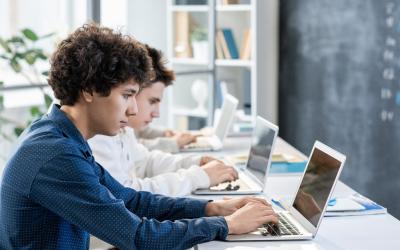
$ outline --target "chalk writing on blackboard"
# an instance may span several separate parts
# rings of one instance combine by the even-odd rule
[[[400,65],[400,60],[395,56],[399,57],[400,55],[395,52],[399,50],[397,45],[398,41],[398,37],[400,30],[400,24],[395,17],[396,15],[395,11],[398,6],[393,2],[387,2],[386,5],[386,15],[385,24],[387,31],[387,35],[385,43],[386,47],[384,47],[382,57],[383,55],[383,62],[384,66],[382,72],[382,76],[383,80],[382,83],[380,96],[382,101],[380,116],[382,122],[392,122],[400,105],[400,91],[395,89],[399,86],[398,81],[400,80],[396,78],[396,74]],[[397,105],[393,105],[394,102]]]

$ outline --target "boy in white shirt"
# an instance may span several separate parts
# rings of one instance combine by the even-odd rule
[[[213,186],[225,181],[232,181],[238,178],[237,172],[231,167],[211,157],[187,156],[173,155],[155,150],[150,152],[143,144],[138,143],[133,129],[139,129],[149,125],[153,118],[159,117],[159,105],[162,99],[163,93],[166,86],[170,85],[175,78],[173,71],[169,70],[165,68],[165,61],[162,56],[161,52],[147,46],[149,55],[152,59],[156,76],[153,80],[143,87],[137,96],[138,113],[130,118],[128,124],[130,126],[125,128],[116,136],[111,137],[99,135],[94,137],[88,141],[97,162],[107,169],[113,177],[117,179],[120,183],[136,190],[147,191],[172,196],[181,196],[186,195],[197,189]]]

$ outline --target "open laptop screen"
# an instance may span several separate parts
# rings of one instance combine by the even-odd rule
[[[341,166],[341,162],[335,158],[317,148],[314,148],[304,176],[294,201],[293,205],[309,222],[315,226],[317,226],[322,213],[336,178]]]
[[[214,123],[215,134],[220,140],[222,142],[224,141],[225,137],[227,134],[231,123],[235,114],[238,103],[238,100],[234,97],[228,94],[226,94],[223,105],[222,106],[220,115],[216,120],[215,125]]]
[[[252,142],[250,150],[249,156],[246,167],[252,174],[256,176],[258,180],[262,183],[264,183],[265,176],[270,158],[275,136],[276,136],[277,130],[270,127],[261,120],[257,118],[256,126],[252,136]]]

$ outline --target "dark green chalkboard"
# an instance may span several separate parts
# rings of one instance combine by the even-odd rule
[[[279,120],[281,136],[308,155],[315,139],[320,140],[346,154],[348,158],[341,179],[359,192],[388,207],[388,211],[400,219],[400,49],[400,1],[373,0],[286,0],[280,2],[280,25]]]

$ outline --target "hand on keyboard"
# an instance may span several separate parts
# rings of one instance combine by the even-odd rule
[[[269,223],[268,224],[264,224],[262,229],[260,230],[262,235],[264,236],[271,235],[276,236],[281,234],[280,229],[278,225],[279,224]]]
[[[225,218],[227,222],[229,230],[229,234],[244,234],[255,230],[259,228],[264,224],[274,223],[274,224],[278,222],[278,219],[274,211],[270,205],[259,202],[250,201],[250,202],[240,208],[230,216],[226,216]]]
[[[233,181],[237,179],[238,178],[238,174],[236,170],[232,167],[224,164],[220,161],[214,161],[208,162],[208,163],[202,166],[201,166],[205,172],[206,172],[210,179],[210,186],[214,186],[220,183],[228,181]]]
[[[240,189],[240,185],[235,182],[237,181],[233,182],[230,181],[228,182],[221,183],[217,185],[210,188],[211,190],[218,191],[235,191]]]
[[[188,133],[178,133],[173,136],[173,137],[176,141],[179,147],[179,148],[183,148],[184,146],[194,142],[196,141],[196,136],[192,135]]]
[[[225,164],[224,162],[214,157],[210,156],[202,156],[200,160],[200,166],[202,166],[208,163],[209,162],[216,160],[216,161],[220,161],[220,162]],[[227,163],[226,165],[228,165]]]
[[[240,185],[234,185],[233,187],[231,183],[230,183],[226,186],[225,190],[230,191],[238,190],[240,187]]]
[[[272,235],[270,236],[289,235],[301,235],[300,231],[296,228],[296,226],[292,224],[288,218],[283,214],[278,214],[279,220],[278,224],[270,224],[272,223],[265,224],[259,230],[263,236]]]

